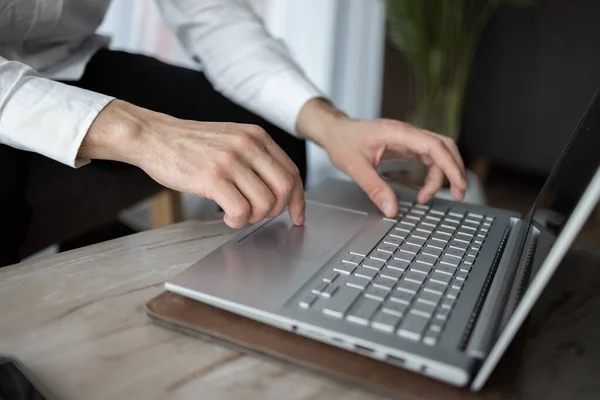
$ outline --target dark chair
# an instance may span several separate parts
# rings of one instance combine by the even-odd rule
[[[32,208],[32,219],[27,240],[21,250],[21,256],[26,257],[51,245],[63,243],[110,222],[115,221],[123,210],[150,197],[154,197],[152,205],[153,222],[156,227],[181,220],[180,206],[178,196],[166,190],[138,168],[130,165],[110,162],[96,161],[78,169],[74,169],[33,153],[26,156],[29,172],[29,182],[27,196]]]

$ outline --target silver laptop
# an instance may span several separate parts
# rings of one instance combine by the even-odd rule
[[[511,211],[436,199],[425,205],[416,204],[416,191],[397,188],[401,210],[396,219],[384,218],[358,186],[351,182],[330,180],[307,192],[306,221],[304,227],[294,227],[286,213],[248,228],[165,284],[168,290],[301,335],[371,357],[458,386],[468,386],[475,391],[481,389],[600,198],[600,100],[597,92],[528,214],[523,216]]]

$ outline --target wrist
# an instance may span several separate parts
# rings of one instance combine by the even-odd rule
[[[118,161],[138,165],[143,154],[144,130],[145,120],[142,115],[145,110],[124,101],[115,99],[108,104],[98,115],[90,127],[84,138],[79,149],[78,157],[82,158]]]
[[[336,129],[340,124],[351,120],[346,114],[336,108],[329,102],[322,98],[315,98],[310,100],[302,107],[297,120],[296,127],[299,134],[302,138],[310,140],[322,147],[326,148],[328,140],[332,138]]]

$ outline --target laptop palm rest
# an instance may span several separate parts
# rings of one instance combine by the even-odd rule
[[[265,311],[276,311],[298,290],[336,253],[359,231],[368,217],[364,213],[351,211],[307,201],[304,226],[294,226],[286,212],[244,235],[225,244],[170,281],[169,288],[188,296],[212,303],[246,306]],[[194,288],[192,292],[183,288]]]

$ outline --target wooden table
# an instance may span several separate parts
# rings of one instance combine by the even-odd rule
[[[143,304],[163,290],[162,283],[228,239],[233,232],[219,221],[205,222],[189,221],[183,223],[0,269],[0,353],[16,356],[60,399],[189,399],[193,398],[294,399],[375,399],[371,394],[347,388],[339,384],[279,363],[245,355],[211,342],[167,330],[152,324],[143,312]],[[550,284],[530,320],[521,361],[518,386],[520,398],[533,399],[600,398],[600,255],[576,254]]]

